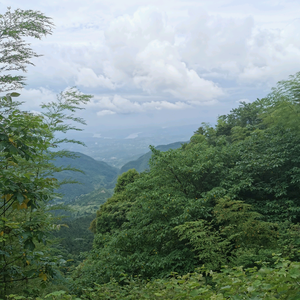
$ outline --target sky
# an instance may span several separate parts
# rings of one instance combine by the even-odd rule
[[[87,120],[86,133],[99,135],[111,129],[122,129],[131,128],[133,133],[153,125],[163,127],[196,124],[200,127],[201,122],[215,123],[218,116],[229,113],[231,109],[238,106],[240,101],[250,102],[267,95],[279,80],[286,79],[290,75],[300,71],[300,1],[296,0],[279,1],[275,0],[147,0],[84,0],[25,0],[0,0],[1,13],[6,12],[6,7],[37,10],[52,18],[55,26],[52,34],[40,40],[29,39],[31,46],[41,57],[33,59],[35,66],[28,66],[26,86],[20,93],[26,110],[39,111],[39,105],[43,102],[54,100],[57,94],[69,87],[76,86],[84,93],[94,95],[93,99],[79,115]]]

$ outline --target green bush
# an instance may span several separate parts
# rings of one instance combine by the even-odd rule
[[[125,300],[134,299],[141,300],[146,299],[175,300],[205,300],[209,299],[214,300],[231,299],[240,300],[249,299],[256,300],[263,299],[274,300],[281,299],[296,300],[300,299],[300,262],[292,262],[277,255],[273,255],[276,262],[273,268],[269,267],[267,263],[260,263],[261,267],[258,269],[257,267],[245,269],[242,267],[229,268],[225,266],[220,273],[207,270],[205,267],[199,268],[195,272],[180,276],[176,273],[172,273],[169,278],[152,280],[143,280],[137,277],[134,278],[124,274],[119,283],[112,279],[109,283],[100,285],[96,284],[94,288],[84,289],[80,299],[73,295],[67,295],[65,291],[57,291],[47,295],[43,298],[36,298],[35,300],[51,299],[55,300],[72,299],[76,300],[90,299],[94,300],[117,299]],[[9,295],[8,299],[12,300],[27,299],[34,299],[13,295]]]

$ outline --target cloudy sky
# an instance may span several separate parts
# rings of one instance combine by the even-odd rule
[[[204,121],[214,123],[218,115],[227,113],[242,100],[251,101],[266,95],[278,80],[284,79],[300,70],[300,1],[296,0],[153,0],[58,0],[0,0],[1,11],[5,12],[7,7],[38,10],[52,18],[56,26],[52,35],[40,40],[30,40],[35,51],[44,56],[34,59],[35,67],[29,67],[27,77],[27,87],[20,92],[26,103],[26,109],[37,110],[40,103],[53,99],[57,93],[69,87],[77,86],[82,92],[95,95],[92,101],[81,115],[88,121],[88,131],[97,133],[112,128],[143,128],[154,124],[161,126],[199,124]]]

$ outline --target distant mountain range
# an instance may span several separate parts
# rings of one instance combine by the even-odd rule
[[[53,162],[57,166],[70,166],[81,170],[85,173],[70,171],[63,171],[54,175],[59,180],[69,179],[78,181],[82,184],[65,184],[57,191],[64,195],[62,203],[69,204],[76,210],[76,216],[94,212],[105,202],[107,198],[111,197],[118,175],[122,174],[130,169],[135,168],[138,172],[142,172],[149,168],[148,162],[153,152],[150,151],[135,160],[129,161],[119,169],[108,164],[102,161],[98,161],[87,155],[77,152],[73,152],[78,158],[58,158]],[[162,145],[155,147],[157,149],[161,151],[166,151],[170,149],[180,148],[183,142],[177,142],[166,145]]]
[[[61,144],[62,148],[75,152],[80,152],[93,158],[100,161],[103,161],[115,167],[120,168],[130,161],[138,159],[141,156],[149,151],[149,145],[157,146],[160,145],[165,145],[179,141],[187,141],[193,134],[193,133],[199,126],[195,125],[175,126],[156,126],[144,128],[141,127],[129,129],[120,127],[119,125],[117,129],[104,132],[104,128],[95,128],[95,131],[91,132],[84,131],[75,133],[69,136],[70,139],[80,140],[85,143],[87,147],[83,147],[77,144]]]

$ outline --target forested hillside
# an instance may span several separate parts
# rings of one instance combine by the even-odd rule
[[[229,269],[242,265],[245,271],[241,272],[249,280],[251,273],[268,265],[268,274],[272,273],[276,278],[276,269],[284,267],[286,273],[290,267],[296,275],[290,277],[289,284],[284,279],[282,285],[274,279],[274,286],[270,280],[260,283],[266,288],[250,283],[247,289],[240,286],[244,294],[250,296],[266,294],[279,299],[297,299],[300,294],[299,284],[295,280],[300,277],[299,252],[300,241],[298,223],[300,219],[299,187],[300,177],[299,93],[300,72],[286,81],[282,81],[266,98],[257,100],[252,103],[243,103],[228,115],[220,116],[215,127],[203,123],[191,138],[190,142],[185,144],[180,148],[162,152],[153,148],[149,171],[140,174],[132,170],[120,176],[114,194],[99,210],[90,228],[95,234],[93,250],[75,274],[81,274],[80,278],[76,279],[77,287],[96,284],[104,285],[96,288],[95,299],[101,299],[102,292],[118,290],[112,285],[106,285],[113,278],[118,281],[123,281],[125,276],[138,276],[141,280],[166,278],[173,272],[182,275],[193,272],[198,267],[202,266],[217,273],[221,271],[224,265],[228,266],[224,272],[239,276]],[[194,299],[192,295],[199,296],[203,293],[202,299],[206,299],[221,289],[214,289],[212,284],[205,294],[202,290],[192,289],[191,293],[186,295],[186,299]],[[235,295],[239,300],[239,292],[230,285],[225,288],[225,279],[218,278],[219,285],[224,283],[223,296]],[[275,252],[291,261],[277,266],[278,258]],[[161,285],[159,294],[169,298],[172,293],[166,291]],[[132,294],[140,282],[131,285]],[[126,294],[127,289],[120,287],[118,291]],[[165,281],[172,288],[174,283]],[[160,284],[153,284],[152,290]]]
[[[71,170],[67,170],[54,174],[55,178],[61,181],[66,179],[78,182],[80,184],[66,184],[60,187],[57,192],[63,194],[63,201],[65,204],[70,202],[74,202],[75,198],[82,195],[87,194],[97,188],[105,187],[112,188],[109,184],[116,178],[119,171],[118,169],[111,166],[104,162],[95,160],[88,156],[81,153],[75,152],[74,154],[77,158],[65,157],[59,157],[54,160],[54,165],[60,167],[70,167],[83,172],[75,172]]]

